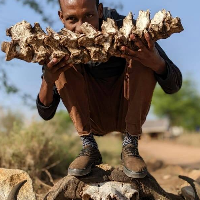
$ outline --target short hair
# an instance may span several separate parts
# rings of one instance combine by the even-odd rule
[[[98,8],[99,2],[99,0],[96,0],[96,4]]]
[[[99,0],[96,0],[96,4],[98,8],[99,2]],[[61,10],[61,5],[60,0],[58,0],[60,7]]]

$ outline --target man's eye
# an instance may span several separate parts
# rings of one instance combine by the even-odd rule
[[[73,21],[77,20],[74,18],[76,17],[69,17],[67,18],[66,19],[66,20]]]
[[[95,15],[92,14],[89,14],[88,13],[87,18],[91,18]]]

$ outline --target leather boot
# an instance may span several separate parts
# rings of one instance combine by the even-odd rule
[[[86,175],[90,173],[92,168],[94,165],[98,165],[102,163],[102,158],[100,153],[98,149],[89,145],[85,147],[81,150],[81,151],[79,155],[70,165],[68,169],[68,175],[78,176],[82,176]]]
[[[128,144],[122,148],[122,163],[124,167],[123,168],[124,173],[129,177],[136,178],[144,178],[147,174],[147,170],[146,165],[142,157],[139,155],[138,148],[131,144]]]

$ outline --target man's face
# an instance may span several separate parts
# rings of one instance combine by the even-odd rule
[[[102,4],[97,8],[96,1],[94,0],[62,0],[60,1],[61,5],[61,11],[58,12],[59,16],[65,27],[66,28],[74,32],[81,33],[82,33],[80,27],[84,22],[88,22],[89,23],[95,28],[98,30],[99,28],[99,18],[102,18],[103,13],[103,9]]]

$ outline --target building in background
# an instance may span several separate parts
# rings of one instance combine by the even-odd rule
[[[147,120],[144,124],[142,128],[144,136],[145,135],[147,135],[151,137],[152,138],[167,138],[176,137],[183,133],[184,131],[185,130],[181,127],[175,126],[170,126],[170,123],[168,119],[159,119],[157,120]]]

